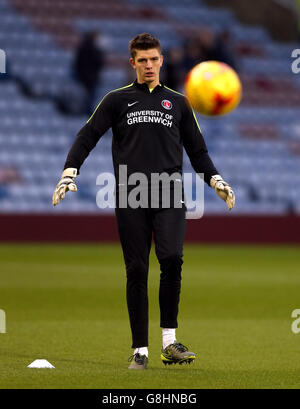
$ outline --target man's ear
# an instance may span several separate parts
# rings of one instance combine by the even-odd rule
[[[163,55],[160,56],[161,60],[160,67],[162,67],[164,58]]]
[[[134,58],[131,57],[129,60],[130,65],[135,69],[135,63]]]

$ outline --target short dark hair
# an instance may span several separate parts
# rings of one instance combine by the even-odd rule
[[[133,59],[136,55],[136,50],[146,50],[154,48],[157,48],[160,54],[162,50],[160,42],[156,37],[148,33],[141,33],[143,34],[139,34],[132,39],[129,43],[129,50],[132,57]]]

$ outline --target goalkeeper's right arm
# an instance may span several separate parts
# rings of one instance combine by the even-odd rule
[[[65,195],[68,190],[73,191],[77,191],[77,187],[74,181],[75,177],[79,175],[80,168],[86,158],[102,136],[112,125],[113,109],[113,93],[109,93],[100,101],[93,114],[79,132],[68,154],[60,181],[57,185],[53,194],[52,201],[53,206],[57,205],[60,201],[64,199]]]
[[[77,175],[77,169],[75,168],[68,168],[64,170],[58,183],[53,194],[52,200],[52,204],[53,206],[57,205],[60,201],[64,199],[67,191],[77,191],[77,187],[75,183],[75,178]]]

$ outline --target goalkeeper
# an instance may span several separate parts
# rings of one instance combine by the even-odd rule
[[[124,207],[119,205],[119,200],[123,190],[119,172],[120,165],[127,165],[128,177],[135,172],[143,173],[149,181],[153,173],[162,173],[182,175],[183,146],[195,171],[204,174],[204,179],[226,203],[229,209],[233,208],[235,200],[233,190],[219,175],[208,154],[206,145],[192,109],[184,96],[166,87],[159,78],[160,70],[163,62],[160,41],[151,35],[143,32],[130,41],[129,46],[131,57],[129,61],[136,73],[137,78],[132,84],[108,93],[97,106],[93,114],[79,132],[68,154],[61,179],[54,192],[52,201],[55,206],[63,199],[68,190],[77,191],[75,180],[84,161],[104,133],[111,127],[113,131],[112,152],[114,169],[116,180],[116,206],[115,211],[126,268],[127,283],[126,294],[132,337],[133,354],[130,358],[130,369],[146,369],[148,361],[148,298],[147,289],[149,258],[153,232],[156,253],[161,269],[159,294],[160,314],[160,325],[162,329],[162,344],[161,359],[164,364],[191,363],[197,356],[181,343],[177,341],[176,332],[179,300],[180,296],[183,247],[186,224],[185,214],[187,210],[183,200],[173,201],[168,208],[156,207]],[[179,176],[176,180],[183,184]],[[185,199],[182,191],[181,199]]]

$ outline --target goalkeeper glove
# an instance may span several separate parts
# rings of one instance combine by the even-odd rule
[[[77,191],[77,187],[74,181],[76,176],[77,176],[77,169],[75,168],[68,168],[64,170],[58,183],[53,194],[52,200],[52,204],[53,206],[57,205],[60,201],[64,199],[65,195],[68,190],[76,192]]]
[[[224,181],[220,175],[213,175],[210,180],[210,184],[215,190],[215,191],[221,199],[225,201],[229,210],[230,210],[234,207],[235,201],[235,195],[233,190],[229,185],[229,184]]]

